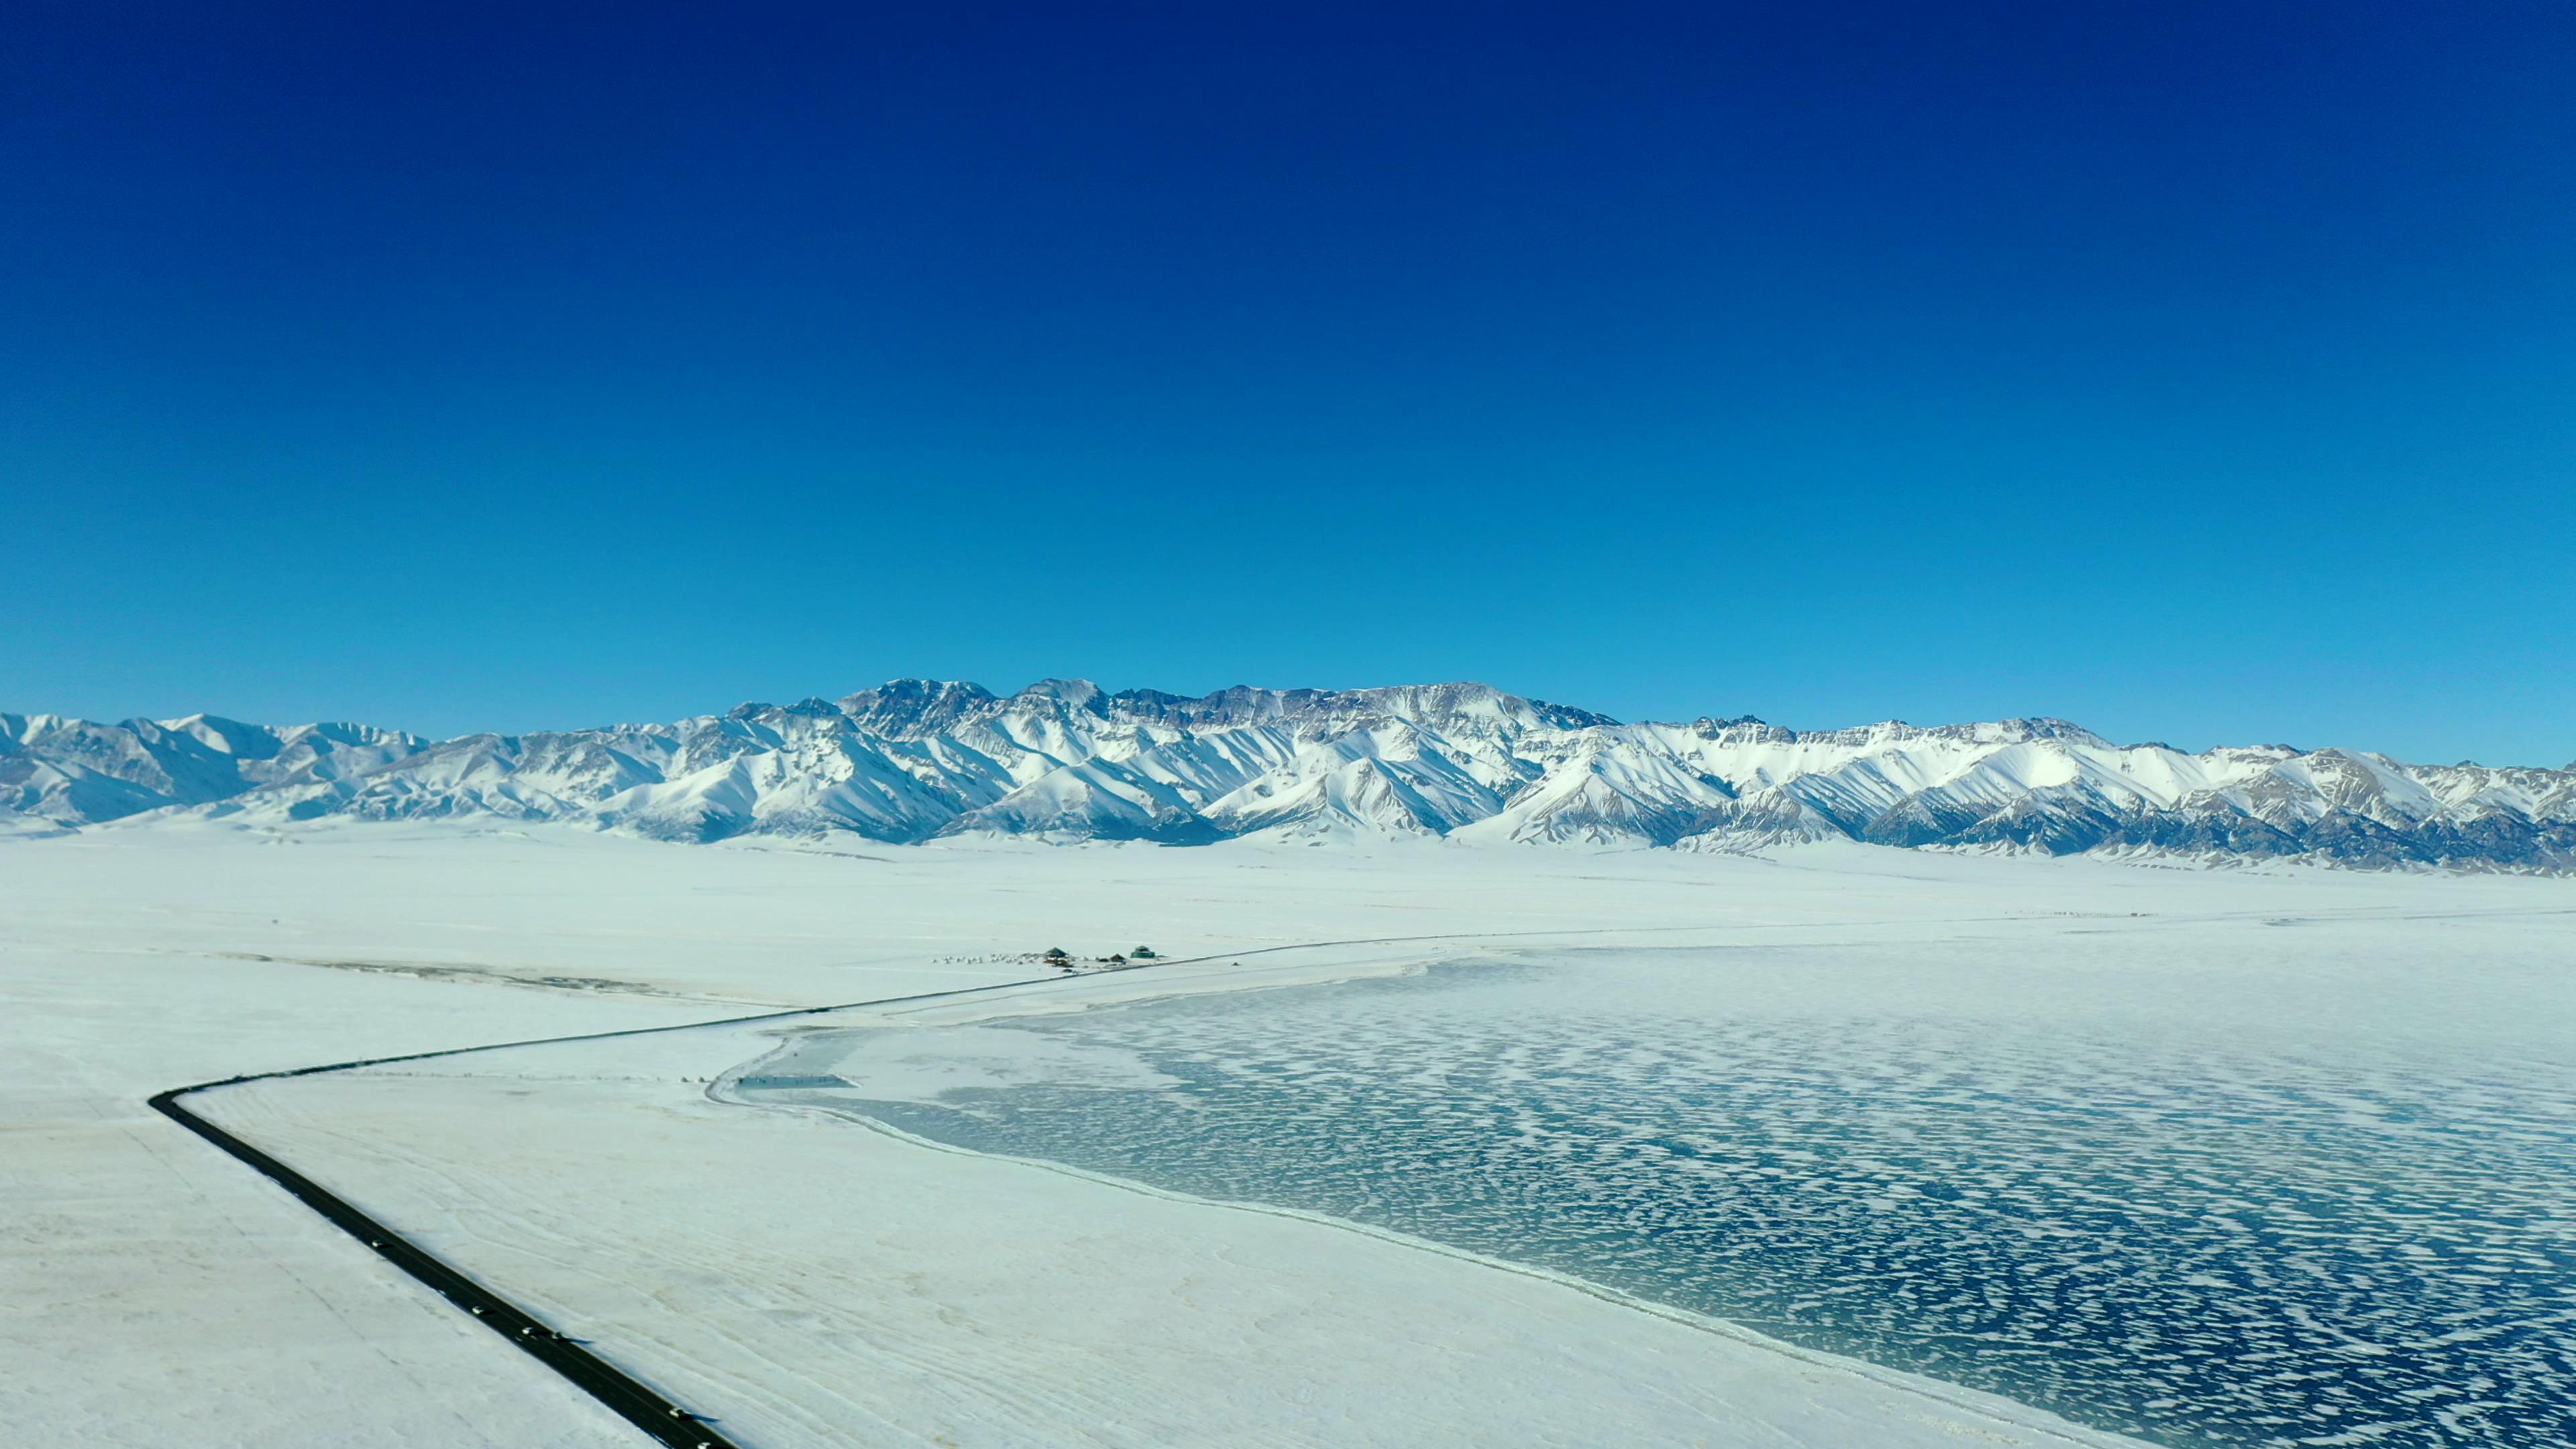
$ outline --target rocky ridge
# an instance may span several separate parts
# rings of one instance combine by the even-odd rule
[[[1196,843],[1239,837],[1332,840],[1384,837],[1741,851],[1836,838],[1900,847],[2552,871],[2576,870],[2576,770],[2410,765],[2370,752],[2268,745],[2187,753],[2162,744],[2118,745],[2060,719],[1799,732],[1749,718],[1634,724],[1469,683],[1343,690],[1235,688],[1197,697],[1049,679],[1005,697],[959,681],[897,680],[835,700],[753,705],[672,723],[438,740],[351,724],[262,727],[208,717],[114,723],[0,714],[0,827],[69,830],[159,812],[274,822],[456,818],[575,822],[678,841],[838,831],[898,844],[971,834]]]

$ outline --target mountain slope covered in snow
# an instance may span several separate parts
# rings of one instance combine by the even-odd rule
[[[60,829],[168,810],[267,821],[465,817],[582,822],[671,840],[710,841],[743,834],[846,832],[894,843],[970,834],[1197,843],[1239,836],[1324,840],[1385,836],[1738,851],[1843,838],[1898,847],[2317,860],[2342,863],[2576,871],[2576,770],[2411,765],[2361,751],[2260,746],[2187,753],[2160,744],[2118,745],[2058,719],[1800,732],[1749,719],[1634,724],[1469,683],[1348,690],[1234,688],[1197,698],[1050,679],[1005,697],[961,681],[899,680],[837,700],[751,706],[679,722],[438,741],[350,724],[271,729],[208,717],[110,724],[0,713],[0,825]]]

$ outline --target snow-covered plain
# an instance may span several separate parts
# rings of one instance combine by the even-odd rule
[[[25,1431],[96,1444],[620,1443],[632,1436],[574,1392],[141,1103],[151,1091],[194,1080],[413,1050],[688,1021],[1022,979],[1019,952],[1155,948],[1216,962],[1043,985],[884,1017],[890,1032],[1137,991],[1214,990],[1385,972],[1482,948],[1667,943],[1715,948],[1832,945],[1898,971],[1995,942],[2044,946],[2055,990],[2080,995],[2099,947],[2155,932],[2202,971],[2259,946],[2261,921],[2338,921],[2360,948],[2437,973],[2465,949],[2548,955],[2576,939],[2576,900],[2554,879],[2192,870],[1815,846],[1766,860],[1651,853],[1492,852],[1396,842],[1372,849],[955,846],[839,853],[739,846],[687,849],[546,828],[516,834],[386,825],[259,831],[182,825],[0,842],[0,1126],[9,1221],[0,1234],[0,1415]],[[2107,1442],[2027,1409],[1760,1341],[1553,1279],[1294,1214],[1246,1212],[1048,1166],[963,1153],[810,1111],[745,1106],[711,1083],[777,1044],[773,1025],[498,1052],[207,1093],[205,1109],[757,1443],[1834,1443]],[[985,1053],[983,1074],[1087,1069]]]

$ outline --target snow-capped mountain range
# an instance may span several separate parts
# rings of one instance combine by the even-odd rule
[[[1051,679],[1003,697],[970,683],[901,679],[833,701],[751,706],[680,722],[438,740],[345,723],[275,729],[208,717],[115,723],[0,714],[0,826],[62,830],[159,811],[265,822],[469,817],[578,822],[672,840],[844,832],[891,843],[975,834],[1196,843],[1229,838],[1444,837],[1455,842],[1566,843],[1738,851],[1841,838],[1899,847],[2318,860],[2322,862],[2576,871],[2576,769],[2406,765],[2378,754],[2269,745],[2186,753],[2163,744],[2119,745],[2057,719],[1799,732],[1748,718],[1633,724],[1468,683],[1347,690],[1233,688],[1198,698]]]

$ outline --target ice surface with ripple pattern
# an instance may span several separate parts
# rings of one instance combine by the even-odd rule
[[[1294,1207],[1557,1271],[1823,1348],[2001,1393],[2095,1426],[2176,1444],[2544,1445],[2576,1442],[2576,1051],[2562,968],[2547,948],[2432,962],[2382,959],[2355,933],[2245,930],[2226,940],[2144,937],[2088,946],[1964,942],[1910,949],[1592,951],[1462,962],[1410,978],[1183,999],[957,1029],[818,1033],[740,1085],[864,1114],[954,1145],[1069,1164],[1210,1198]]]

